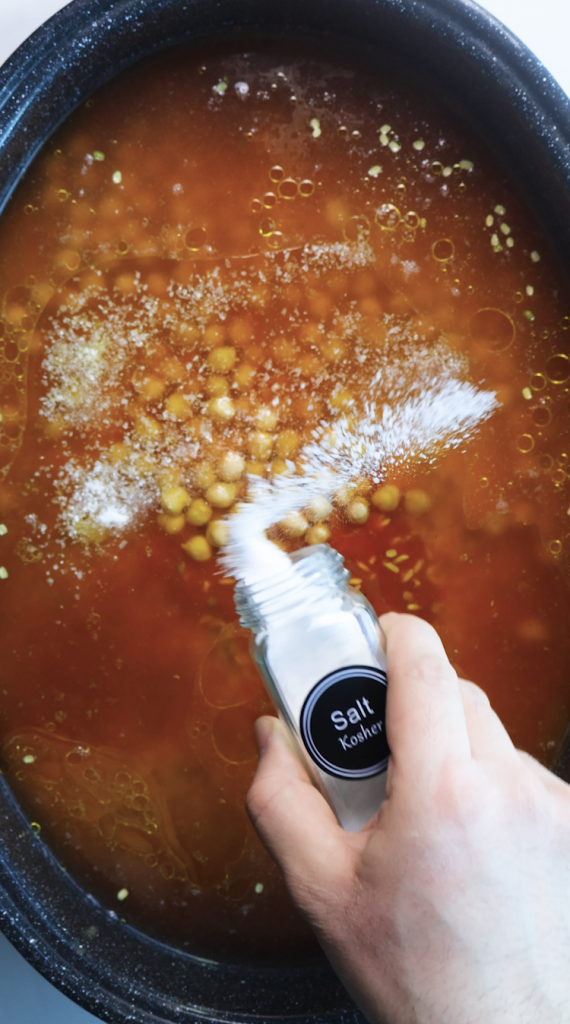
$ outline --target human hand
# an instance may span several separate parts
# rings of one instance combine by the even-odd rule
[[[291,749],[284,727],[276,719],[262,718],[257,725],[261,762],[247,798],[252,821],[282,870],[292,898],[313,927],[332,966],[370,1022],[400,1024],[570,1024],[570,788],[528,755],[516,750],[482,690],[456,677],[435,631],[418,617],[390,614],[381,619],[387,640],[388,678],[387,733],[392,753],[388,776],[387,798],[372,821],[359,833],[345,833]]]

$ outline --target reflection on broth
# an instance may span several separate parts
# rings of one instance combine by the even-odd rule
[[[551,764],[567,724],[570,654],[568,589],[570,416],[569,306],[546,242],[482,145],[415,89],[386,72],[376,86],[332,54],[304,59],[269,43],[245,56],[174,51],[120,76],[74,114],[37,160],[1,221],[0,262],[3,299],[0,327],[0,581],[1,625],[0,749],[8,779],[37,830],[67,869],[122,919],[204,956],[267,957],[305,956],[315,947],[245,816],[244,801],[256,764],[253,722],[271,709],[234,613],[232,582],[221,577],[214,559],[226,536],[225,518],[247,494],[248,476],[295,474],[315,451],[354,467],[353,482],[276,524],[270,536],[288,550],[328,540],[343,553],[353,580],[380,613],[389,609],[419,614],[435,624],[458,671],[482,685],[518,745]],[[415,431],[398,433],[405,412]]]

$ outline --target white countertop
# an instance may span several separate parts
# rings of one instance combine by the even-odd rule
[[[4,937],[0,935],[0,1021],[4,1024],[96,1024],[96,1018],[77,1007],[57,991],[34,971],[12,948]],[[570,36],[570,0],[488,0],[481,5],[506,24],[539,58],[570,96],[570,62],[568,44]],[[67,4],[61,0],[0,0],[0,64],[44,21]]]

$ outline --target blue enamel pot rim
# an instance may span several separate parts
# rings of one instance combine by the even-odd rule
[[[100,85],[145,55],[186,40],[199,40],[237,29],[322,34],[391,53],[419,68],[460,106],[518,181],[566,266],[570,266],[570,101],[534,56],[499,22],[469,0],[288,0],[283,5],[265,0],[74,0],[32,35],[0,70],[0,211],[38,151],[61,122]],[[0,777],[0,928],[39,972],[77,1003],[110,1024],[179,1024],[225,1022],[236,1024],[303,1024],[364,1024],[364,1020],[325,964],[294,967],[251,967],[205,961],[154,941],[122,923],[72,881],[31,829],[4,780]],[[568,760],[563,751],[557,771],[566,777]]]

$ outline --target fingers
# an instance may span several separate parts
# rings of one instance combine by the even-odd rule
[[[438,775],[442,767],[450,760],[467,760],[471,754],[463,704],[456,674],[449,663],[442,644],[434,629],[418,617],[391,613],[382,617],[381,624],[386,635],[388,684],[387,701],[387,732],[396,774],[405,773],[406,777],[420,780],[431,774]]]
[[[514,746],[504,726],[492,708],[485,692],[475,684],[459,678],[458,683],[464,710],[472,757],[479,761],[503,760],[507,758],[513,759],[517,755]]]
[[[294,895],[302,905],[308,887],[331,886],[335,877],[350,877],[348,861],[350,855],[345,843],[345,836],[328,804],[318,790],[313,786],[305,769],[294,752],[285,728],[279,720],[265,717],[256,722],[256,732],[261,755],[258,769],[247,798],[247,805],[251,820],[266,846],[281,868]]]

